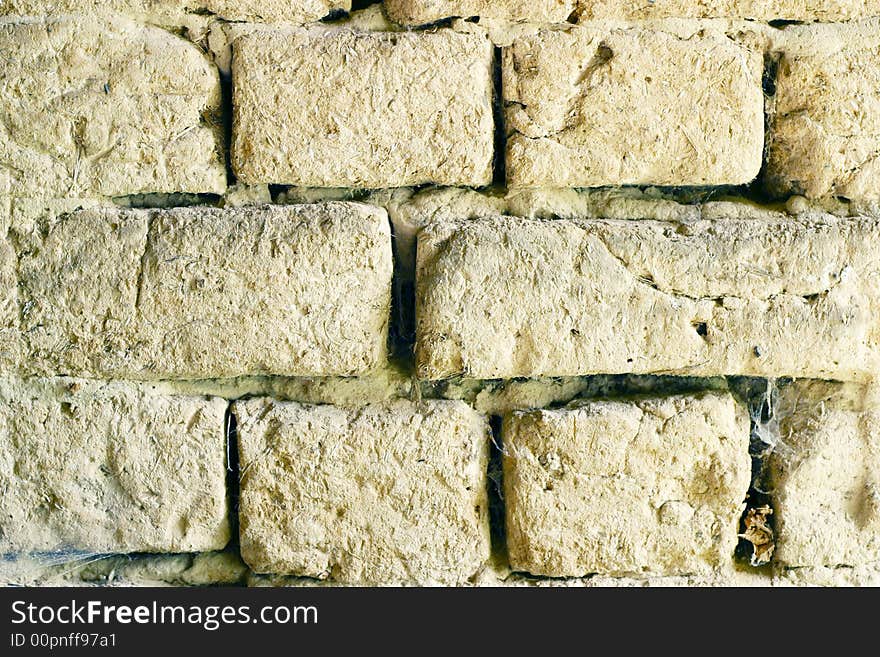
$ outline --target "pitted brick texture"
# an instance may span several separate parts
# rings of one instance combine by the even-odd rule
[[[736,375],[866,380],[879,371],[880,269],[876,247],[880,234],[880,221],[875,218],[840,218],[820,214],[795,217],[757,212],[753,218],[724,219],[723,205],[716,220],[685,223],[644,220],[542,220],[501,217],[480,220],[435,222],[421,232],[418,245],[416,358],[419,375],[433,380],[461,374],[478,379],[616,373],[660,373],[699,376]]]
[[[846,21],[880,14],[880,1],[876,0],[636,0],[628,3],[617,0],[577,0],[580,20],[601,19],[631,19],[635,20],[665,18],[729,18],[768,21],[780,20],[809,22],[816,21]]]
[[[737,526],[750,481],[749,428],[747,415],[728,393],[706,393],[699,395],[628,401],[579,402],[564,409],[517,412],[506,418],[503,430],[507,542],[512,569],[552,577],[637,573],[668,575],[705,574],[717,568],[731,568],[737,537]]]
[[[797,382],[783,389],[776,410],[780,419],[780,444],[776,446],[771,462],[772,486],[778,536],[776,558],[778,562],[792,567],[857,566],[880,560],[880,407],[877,389],[848,384]]]
[[[305,23],[318,20],[336,10],[347,10],[351,8],[351,0],[0,0],[0,15],[40,16],[65,14],[123,14],[164,24],[173,24],[182,20],[189,14],[207,14],[231,21],[255,21]]]
[[[101,384],[71,379],[25,382],[0,378],[0,534],[0,553],[74,551],[98,553],[117,552],[191,552],[224,548],[230,535],[226,493],[224,416],[228,404],[222,399],[164,395],[123,383]]]
[[[386,350],[392,272],[390,227],[385,211],[359,204],[332,203],[303,206],[265,206],[222,210],[203,208],[163,210],[82,210],[40,226],[13,230],[1,261],[6,277],[17,278],[17,286],[5,289],[5,359],[28,374],[72,374],[99,377],[202,379],[254,374],[309,375],[352,375],[369,371],[382,363]]]
[[[232,165],[240,180],[251,183],[275,183],[317,187],[396,187],[428,183],[484,186],[492,181],[493,129],[492,46],[485,35],[456,33],[450,30],[406,33],[311,32],[300,30],[256,33],[240,37],[233,43],[234,125]]]
[[[862,25],[833,27],[825,26],[806,26],[787,30],[789,43],[781,52],[768,137],[767,188],[775,195],[784,197],[795,193],[815,198],[831,196],[875,200],[880,199],[880,82],[880,21]]]
[[[431,401],[416,404],[404,401],[352,410],[259,399],[235,403],[242,468],[240,517],[242,555],[257,573],[282,573],[356,584],[464,584],[482,568],[490,555],[486,470],[488,461],[489,431],[487,420],[461,402]]]
[[[565,22],[572,13],[576,5],[576,0],[385,0],[384,5],[389,18],[402,24],[413,25],[421,25],[451,17],[469,17],[473,16],[521,21],[556,23]]]
[[[475,16],[508,20],[556,23],[612,19],[636,20],[674,18],[726,18],[765,21],[784,20],[809,22],[814,21],[842,21],[880,15],[880,1],[876,0],[385,0],[384,4],[389,17],[403,24],[418,25],[453,17],[466,17]]]
[[[221,118],[221,91],[218,70],[196,46],[163,30],[116,18],[98,19],[70,16],[32,20],[0,19],[0,172],[9,176],[9,189],[1,190],[14,196],[117,196],[150,192],[224,192],[226,185]]]
[[[758,175],[762,163],[764,124],[764,100],[761,85],[763,55],[736,43],[723,33],[707,27],[687,37],[646,27],[590,27],[550,29],[519,38],[504,50],[503,79],[507,138],[507,177],[510,187],[594,187],[610,185],[732,185],[748,183]]]

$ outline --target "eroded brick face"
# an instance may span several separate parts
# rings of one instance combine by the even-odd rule
[[[165,31],[114,17],[53,16],[45,19],[0,19],[0,108],[5,118],[0,133],[0,170],[8,179],[6,193],[21,197],[116,196],[153,192],[223,192],[226,187],[222,130],[220,79],[217,70],[198,47]],[[140,63],[132,64],[132,54]]]
[[[30,375],[74,374],[101,378],[168,379],[203,379],[252,375],[354,375],[374,369],[385,358],[392,275],[390,227],[384,210],[348,202],[313,205],[230,209],[186,208],[167,210],[81,210],[62,216],[47,225],[12,227],[4,268],[18,283],[6,292],[6,307],[19,310],[8,317],[4,335],[11,347],[4,355],[9,367]]]
[[[876,561],[880,543],[880,414],[877,409],[877,391],[850,384],[803,382],[793,384],[783,390],[779,404],[782,417],[781,435],[784,442],[774,454],[772,461],[772,484],[776,492],[775,500],[776,524],[779,536],[776,557],[779,562],[795,567],[832,567],[842,564],[859,565]]]
[[[507,217],[433,223],[419,233],[416,357],[419,375],[435,380],[457,375],[488,379],[609,373],[674,374],[696,376],[741,375],[775,377],[785,376],[869,380],[878,369],[878,264],[875,254],[880,228],[876,217],[838,218],[827,215],[793,218],[763,212],[733,219],[736,206],[717,206],[718,219],[706,222],[523,219]]]
[[[348,0],[0,0],[0,584],[575,586],[880,584],[880,422],[880,217],[877,168],[880,0],[441,0],[353,3]]]
[[[234,122],[233,167],[238,177],[248,183],[276,183],[302,186],[386,188],[429,183],[479,186],[491,183],[493,150],[492,47],[487,37],[443,30],[425,33],[357,33],[263,32],[239,37],[233,45]]]
[[[224,399],[166,395],[132,384],[107,384],[71,379],[22,382],[3,378],[0,382],[0,487],[5,491],[0,501],[0,553],[33,552],[195,552],[224,548],[230,537],[225,477]]]
[[[0,15],[40,16],[66,13],[75,14],[120,14],[169,25],[186,21],[188,16],[205,14],[231,21],[254,21],[306,23],[320,19],[336,10],[348,10],[351,6],[350,0],[1,0],[0,5]]]
[[[777,196],[799,194],[812,198],[834,196],[870,200],[880,199],[878,152],[880,129],[880,95],[877,91],[880,68],[877,53],[880,35],[874,23],[867,26],[805,26],[789,30],[792,45],[781,52],[768,140],[767,188]]]
[[[723,33],[707,28],[689,36],[640,27],[625,28],[594,26],[565,30],[549,29],[517,39],[504,52],[504,85],[507,178],[510,187],[595,187],[617,185],[733,185],[751,182],[761,169],[764,131],[761,54],[736,43]]]
[[[784,20],[797,21],[842,21],[874,16],[880,12],[880,4],[875,0],[654,0],[628,2],[613,0],[385,0],[386,10],[392,19],[404,24],[417,25],[452,17],[469,17],[474,16],[507,20],[558,23],[612,19],[715,18],[747,19],[762,21]]]
[[[564,409],[518,412],[506,417],[503,430],[507,544],[513,569],[553,577],[646,572],[663,575],[692,574],[732,565],[732,554],[737,542],[737,528],[750,478],[749,433],[747,416],[729,394],[705,394],[697,396],[633,401],[599,401],[576,404]]]
[[[354,412],[330,406],[313,407],[258,399],[236,403],[242,472],[241,497],[241,541],[244,560],[258,572],[291,574],[355,584],[464,584],[481,570],[490,554],[486,476],[489,440],[487,420],[461,402],[440,401],[368,406]]]

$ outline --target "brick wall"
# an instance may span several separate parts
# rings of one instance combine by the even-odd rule
[[[776,585],[880,583],[880,199],[880,3],[873,0],[677,0],[623,3],[598,0],[386,0],[384,4],[327,0],[0,1],[0,581],[27,584],[107,584]]]

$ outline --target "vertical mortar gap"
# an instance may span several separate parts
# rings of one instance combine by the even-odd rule
[[[398,240],[393,221],[391,224],[393,264],[392,283],[391,316],[389,320],[389,341],[388,348],[390,356],[406,360],[414,368],[415,320],[415,287],[414,280],[402,274],[405,268],[401,266],[398,248]]]
[[[505,506],[503,498],[503,481],[502,458],[503,451],[502,432],[502,416],[492,415],[489,419],[492,437],[490,448],[490,456],[487,471],[487,479],[492,560],[500,564],[507,564],[509,560],[507,552],[505,524]]]
[[[756,179],[748,185],[745,191],[746,196],[759,202],[770,203],[776,199],[768,193],[766,184],[769,149],[772,136],[771,130],[773,118],[778,76],[781,57],[780,53],[769,52],[764,54],[764,66],[762,78],[762,86],[764,97],[764,139],[761,169]]]
[[[506,130],[504,118],[504,111],[502,77],[502,48],[495,46],[493,53],[492,67],[493,73],[493,102],[494,136],[493,177],[493,185],[502,188],[506,188]]]
[[[227,185],[230,186],[237,184],[237,177],[233,170],[231,161],[232,153],[233,127],[233,114],[234,110],[233,95],[233,86],[231,77],[231,73],[220,72],[221,98],[221,107],[222,115],[220,120],[223,134],[223,154],[225,162],[227,177]]]
[[[227,493],[229,502],[230,541],[227,548],[238,550],[239,542],[239,522],[240,476],[237,428],[237,420],[232,411],[232,402],[227,405],[225,417],[224,428],[226,443],[226,465],[227,469],[226,478]]]
[[[778,436],[778,419],[775,412],[778,391],[775,381],[761,378],[731,378],[731,388],[748,410],[750,419],[750,437],[749,452],[751,460],[751,479],[745,502],[746,506],[739,520],[738,531],[740,535],[734,555],[736,561],[756,567],[766,567],[772,556],[773,546],[772,542],[775,536],[775,520],[772,510],[772,498],[768,485],[767,460],[773,449],[772,442],[768,442],[768,436]],[[769,549],[765,556],[759,556],[759,551],[767,549],[767,545],[759,542],[770,540]]]

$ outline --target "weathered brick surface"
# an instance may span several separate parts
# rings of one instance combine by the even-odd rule
[[[413,25],[421,25],[451,17],[467,17],[474,16],[512,20],[557,23],[565,22],[575,9],[576,0],[384,0],[385,11],[391,19],[402,24]]]
[[[450,17],[467,17],[474,16],[519,21],[561,23],[571,20],[583,22],[600,19],[717,18],[750,19],[764,21],[781,20],[804,21],[835,21],[848,20],[880,14],[880,1],[876,0],[644,0],[636,1],[602,0],[385,0],[386,11],[391,19],[404,24],[415,25],[424,24]]]
[[[247,374],[352,375],[373,369],[385,358],[392,272],[390,230],[385,211],[358,204],[332,203],[307,206],[266,206],[222,210],[203,208],[160,210],[82,210],[39,227],[14,227],[0,259],[4,278],[18,283],[3,290],[4,360],[28,373],[47,375],[62,373],[100,377],[199,379]]]
[[[227,403],[222,399],[162,395],[126,384],[104,384],[68,379],[23,382],[0,378],[0,538],[0,553],[57,551],[114,552],[188,552],[223,548],[229,539],[225,457],[224,419]]]
[[[808,26],[786,31],[788,38],[780,59],[768,139],[767,187],[775,195],[799,194],[814,198],[833,195],[856,199],[880,199],[880,54],[880,23],[872,22],[854,27]]]
[[[880,14],[880,1],[876,0],[645,0],[633,2],[622,2],[618,0],[577,0],[580,20],[605,19],[700,18],[726,18],[751,19],[763,21],[784,20],[809,22],[814,21],[842,21]]]
[[[226,185],[221,122],[221,88],[217,70],[197,47],[163,30],[115,18],[102,20],[71,16],[32,20],[0,19],[0,168],[10,179],[9,193],[15,196],[116,196],[149,192],[222,192]]]
[[[775,510],[777,538],[776,561],[787,566],[801,567],[857,565],[880,561],[880,399],[877,388],[819,382],[799,382],[782,389],[776,412],[780,422],[780,436],[771,460],[772,491]]]
[[[553,577],[630,573],[672,575],[699,574],[732,564],[739,520],[750,481],[749,428],[747,413],[725,392],[658,399],[582,402],[563,409],[516,412],[505,419],[503,430],[507,543],[512,569]]]
[[[722,205],[715,220],[690,223],[651,221],[495,219],[437,222],[423,229],[418,240],[416,361],[420,375],[431,380],[461,374],[476,378],[552,376],[603,373],[665,373],[704,376],[724,375],[787,376],[856,380],[871,378],[879,370],[880,262],[877,258],[880,220],[872,217],[842,218],[819,214],[788,216],[756,211],[751,218],[724,218]]]
[[[42,16],[69,13],[83,14],[104,13],[117,13],[162,23],[173,23],[191,13],[208,14],[231,21],[281,21],[295,23],[304,23],[317,20],[338,9],[347,10],[351,8],[351,0],[0,0],[0,15]]]
[[[233,44],[234,121],[232,165],[240,180],[251,183],[277,183],[319,187],[395,187],[433,182],[440,184],[483,185],[491,182],[493,150],[492,73],[492,46],[485,36],[450,31],[399,33],[320,32],[296,30],[255,33],[239,37]]]
[[[589,187],[632,184],[679,185],[747,184],[758,175],[762,163],[764,128],[764,100],[761,86],[763,55],[734,42],[722,32],[706,27],[687,35],[640,27],[611,27],[599,26],[550,29],[519,38],[504,50],[503,83],[508,138],[506,155],[508,184],[513,187]]]
[[[427,401],[419,404],[403,401],[353,410],[256,399],[234,404],[233,411],[237,418],[242,475],[240,512],[242,556],[257,573],[283,573],[360,584],[462,584],[482,568],[490,554],[486,473],[489,441],[487,420],[461,402]]]

